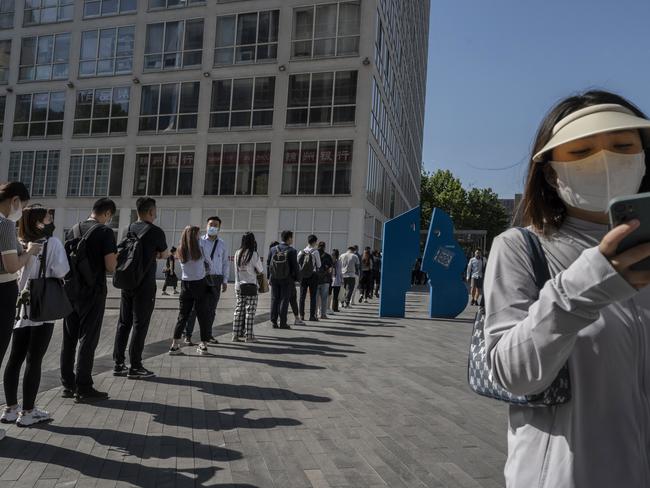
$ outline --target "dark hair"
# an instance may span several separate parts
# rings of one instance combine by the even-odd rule
[[[49,213],[54,218],[54,210],[46,208],[39,204],[34,204],[26,207],[23,210],[22,216],[19,221],[18,230],[18,235],[23,242],[33,242],[45,237],[44,229],[40,229],[37,224],[43,221]]]
[[[355,246],[349,246],[348,249],[348,251],[355,251]]]
[[[284,243],[285,242],[289,239],[293,238],[293,232],[288,230],[284,230],[286,231],[282,231],[281,235],[281,239]]]
[[[181,263],[185,263],[189,261],[200,259],[202,255],[199,242],[199,236],[200,230],[198,226],[186,226],[183,230],[178,248],[178,257]]]
[[[237,263],[238,267],[249,263],[252,257],[254,251],[256,251],[257,245],[254,234],[251,232],[247,232],[242,236],[241,245],[239,250],[238,261]]]
[[[552,168],[546,163],[550,160],[552,151],[547,152],[542,156],[544,161],[538,162],[533,161],[532,156],[541,150],[548,142],[552,136],[553,127],[561,120],[572,113],[587,107],[602,104],[618,104],[627,108],[639,117],[647,119],[646,115],[628,100],[614,93],[598,90],[591,90],[586,92],[572,96],[560,101],[547,113],[539,127],[533,144],[531,157],[529,161],[524,193],[520,206],[517,211],[523,218],[524,225],[531,225],[540,232],[548,234],[562,225],[567,215],[567,207],[558,195],[557,190],[547,181],[547,172]],[[643,180],[639,192],[644,192],[650,190],[650,171],[647,171]],[[646,167],[650,170],[650,152],[646,152]]]
[[[331,254],[334,259],[338,259],[340,255],[340,253],[338,249],[333,249]]]
[[[170,253],[175,253],[177,250],[177,248],[173,246],[170,249]]]
[[[316,235],[311,234],[311,235],[308,236],[307,241],[310,245],[318,241],[318,239]]]
[[[320,241],[318,244],[318,248],[324,250],[326,247],[326,243],[324,241]]]
[[[366,265],[370,264],[371,260],[371,257],[369,249],[365,249],[362,255],[361,262]]]
[[[29,200],[30,196],[26,186],[21,182],[17,181],[13,181],[0,185],[0,202],[6,201],[15,197],[18,197],[20,201],[25,202]]]
[[[214,220],[218,221],[220,225],[222,224],[222,220],[217,216],[212,216],[207,219],[206,222],[210,222],[210,221]]]
[[[156,202],[154,198],[148,197],[141,197],[136,200],[136,206],[137,212],[139,216],[145,215],[151,210],[156,207]]]
[[[278,241],[274,241],[270,244],[269,249],[270,249],[275,247],[279,245],[279,242]]]
[[[116,206],[113,200],[106,198],[101,198],[95,202],[92,209],[93,213],[98,214],[103,214],[110,211],[113,216],[116,212]]]

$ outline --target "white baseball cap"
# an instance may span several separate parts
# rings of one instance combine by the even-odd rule
[[[553,128],[551,138],[545,146],[533,156],[533,162],[541,162],[545,153],[565,143],[606,132],[635,129],[640,131],[645,145],[650,143],[650,121],[634,114],[630,109],[618,104],[599,104],[575,111],[559,121]]]

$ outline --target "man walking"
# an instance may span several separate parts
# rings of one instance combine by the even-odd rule
[[[473,258],[469,261],[467,269],[467,274],[466,278],[469,283],[470,281],[471,289],[470,293],[471,295],[471,305],[478,305],[482,287],[484,268],[484,262],[480,250],[476,250]]]
[[[268,261],[269,277],[272,290],[271,317],[271,321],[273,328],[291,329],[287,321],[288,309],[292,294],[295,292],[295,285],[298,275],[297,252],[292,246],[293,242],[293,232],[285,230],[281,234],[281,243],[271,249],[269,255]]]
[[[136,202],[138,220],[129,226],[128,232],[138,236],[142,252],[141,256],[144,272],[138,285],[133,290],[122,290],[121,295],[120,310],[115,339],[113,357],[115,364],[113,375],[118,376],[127,376],[132,379],[151,377],[154,373],[144,368],[142,361],[142,354],[152,314],[155,306],[156,290],[156,259],[166,259],[168,255],[166,237],[164,231],[153,223],[157,217],[156,201],[149,197],[140,197]],[[130,369],[125,366],[125,355],[127,344],[129,342]]]
[[[332,279],[333,259],[331,255],[326,252],[326,243],[322,241],[318,243],[318,251],[321,263],[321,266],[318,271],[318,290],[317,294],[319,305],[320,315],[320,319],[327,319],[327,313],[329,297],[329,292]]]
[[[308,236],[308,245],[298,255],[298,263],[300,271],[300,277],[301,281],[300,292],[299,309],[301,320],[305,320],[305,305],[307,292],[309,292],[310,298],[310,312],[309,321],[318,322],[317,311],[317,294],[319,282],[318,270],[322,267],[319,253],[317,247],[318,237],[312,234]]]
[[[227,282],[230,270],[229,254],[228,249],[224,241],[219,236],[221,225],[221,220],[218,216],[208,217],[206,229],[206,234],[202,237],[205,251],[210,257],[212,264],[207,277],[210,284],[210,301],[211,323],[213,326],[216,315],[216,310],[220,299],[221,293],[227,292]],[[185,333],[185,343],[192,346],[191,337],[195,326],[196,318],[196,311],[193,309],[187,322]],[[216,345],[218,341],[211,332],[211,336],[208,342]]]
[[[77,266],[67,277],[66,286],[74,311],[63,321],[63,338],[60,358],[61,380],[64,389],[62,395],[65,399],[74,396],[77,402],[99,400],[108,398],[108,394],[97,390],[93,387],[92,372],[96,348],[99,341],[104,315],[107,292],[106,272],[114,272],[117,260],[116,255],[117,250],[114,232],[108,226],[116,212],[115,202],[107,198],[101,198],[95,202],[90,217],[86,220],[75,225],[65,236],[67,254],[75,254],[71,262],[73,267]],[[83,265],[82,260],[87,264],[84,271],[80,272]]]
[[[345,297],[342,306],[349,307],[352,301],[358,275],[358,271],[360,267],[360,261],[355,251],[355,247],[351,246],[340,258],[341,262],[341,269],[344,283]]]

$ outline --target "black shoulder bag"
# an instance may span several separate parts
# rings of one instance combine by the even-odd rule
[[[46,239],[40,258],[40,265],[38,277],[30,279],[29,283],[30,301],[30,310],[29,319],[34,322],[52,322],[59,319],[65,318],[73,311],[72,306],[65,291],[62,279],[51,277],[45,277],[48,241]]]

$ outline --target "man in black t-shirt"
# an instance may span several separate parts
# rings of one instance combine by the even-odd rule
[[[161,228],[153,224],[157,217],[156,203],[154,199],[149,197],[140,197],[136,202],[138,220],[129,226],[129,232],[140,235],[146,228],[146,233],[141,237],[142,257],[146,271],[138,287],[133,290],[122,290],[121,294],[120,311],[115,339],[113,357],[115,364],[113,375],[118,376],[126,376],[133,379],[151,377],[154,373],[144,368],[142,362],[142,355],[151,317],[155,306],[156,288],[156,259],[167,259],[169,254],[167,247],[166,236]],[[130,334],[129,354],[130,368],[125,367],[125,353]]]
[[[113,230],[107,226],[116,212],[116,207],[113,201],[103,197],[94,204],[90,218],[78,224],[81,236],[86,236],[85,250],[92,271],[95,276],[95,286],[83,288],[82,295],[72,300],[73,312],[64,320],[62,349],[60,358],[61,380],[64,388],[62,397],[69,398],[74,396],[78,402],[109,398],[106,393],[98,391],[93,387],[92,374],[95,352],[100,336],[104,315],[107,291],[106,272],[114,272],[116,264],[116,242]],[[74,239],[74,230],[70,230],[66,235],[66,241]]]

